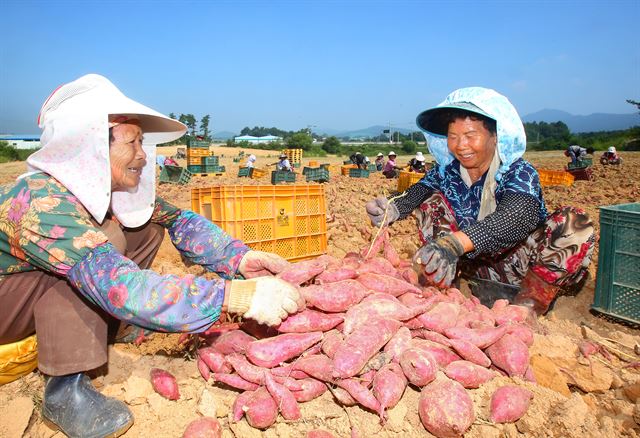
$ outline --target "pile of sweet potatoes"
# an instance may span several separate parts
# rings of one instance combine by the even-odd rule
[[[349,253],[341,260],[326,256],[294,264],[278,276],[298,286],[307,303],[307,308],[289,317],[274,329],[246,326],[209,337],[207,346],[199,350],[198,367],[204,379],[241,390],[233,406],[233,421],[239,421],[244,415],[251,426],[265,430],[275,422],[279,412],[287,421],[301,418],[299,404],[313,399],[330,390],[337,402],[347,406],[357,404],[378,414],[383,423],[386,419],[386,410],[396,405],[409,384],[421,389],[418,411],[425,428],[438,437],[460,436],[469,428],[475,419],[473,405],[466,388],[476,388],[498,375],[516,376],[531,380],[528,347],[533,343],[533,332],[526,323],[529,310],[500,299],[490,309],[474,298],[467,298],[457,289],[440,290],[419,285],[417,276],[408,262],[400,260],[388,244],[384,243],[367,254]],[[497,422],[515,421],[526,412],[532,393],[506,388],[491,399],[492,419]],[[386,257],[375,256],[382,251]]]

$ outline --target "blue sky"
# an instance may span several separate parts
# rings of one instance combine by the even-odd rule
[[[238,131],[245,126],[273,126],[291,131],[314,125],[313,131],[357,129],[379,124],[411,129],[419,112],[440,102],[451,90],[467,86],[483,86],[496,89],[511,100],[522,116],[548,107],[580,115],[595,113],[633,113],[635,108],[624,100],[640,100],[640,38],[636,29],[640,20],[640,0],[564,1],[302,1],[162,1],[0,0],[2,35],[0,39],[0,133],[37,134],[36,116],[43,101],[55,87],[87,73],[101,73],[113,81],[125,94],[163,113],[192,113],[198,118],[210,114],[212,131]]]

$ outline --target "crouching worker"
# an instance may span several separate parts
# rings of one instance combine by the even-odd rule
[[[603,153],[600,159],[601,164],[606,165],[610,164],[613,165],[618,165],[622,163],[622,160],[614,146],[610,146],[607,151]]]
[[[539,314],[545,313],[561,289],[573,287],[586,275],[594,244],[594,231],[592,223],[583,210],[572,207],[564,207],[550,214],[546,210],[537,172],[533,166],[522,158],[526,147],[524,127],[515,109],[505,97],[489,89],[473,87],[455,90],[441,104],[420,114],[416,124],[426,132],[429,150],[436,160],[436,165],[418,182],[392,201],[380,197],[367,203],[366,209],[374,225],[379,226],[387,209],[386,222],[402,220],[416,210],[419,226],[419,234],[423,245],[414,256],[414,262],[419,266],[428,282],[441,286],[450,286],[461,268],[462,274],[471,279],[476,278],[500,285],[510,286],[517,291],[513,299],[515,303],[531,307]]]
[[[38,339],[39,368],[46,376],[41,415],[71,437],[92,437],[119,436],[133,423],[133,415],[124,403],[96,392],[85,372],[107,363],[107,335],[109,322],[118,320],[155,331],[196,333],[207,330],[225,310],[272,326],[305,305],[295,287],[268,275],[279,272],[289,263],[274,254],[253,251],[200,215],[173,206],[155,197],[155,145],[182,137],[186,126],[124,96],[112,83],[100,75],[87,75],[57,89],[44,104],[39,115],[42,148],[27,159],[30,172],[0,191],[0,275],[0,344],[12,343],[35,333]],[[166,232],[182,256],[222,277],[213,279],[191,275],[162,275],[149,269]],[[245,280],[233,279],[239,273]]]

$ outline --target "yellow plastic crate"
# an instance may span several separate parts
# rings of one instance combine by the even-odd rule
[[[194,157],[198,157],[209,156],[211,155],[211,151],[209,149],[199,148],[194,149],[192,148],[188,148],[187,151],[187,159]]]
[[[308,163],[308,167],[312,167],[314,168],[319,167],[319,165],[318,161],[312,160],[311,159]]]
[[[202,157],[200,156],[191,156],[187,158],[187,164],[190,165],[201,165],[201,161]]]
[[[416,183],[425,176],[425,173],[414,172],[404,171],[400,171],[398,179],[398,183],[397,190],[400,192],[404,192],[408,188]]]
[[[301,163],[303,149],[286,149],[281,152],[288,156],[287,157],[291,164],[297,163]]]
[[[557,186],[559,185],[570,186],[573,184],[575,177],[571,173],[564,171],[557,171],[541,169],[538,169],[538,173],[540,178],[540,182],[542,186]]]
[[[353,164],[348,164],[350,165],[344,165],[340,166],[341,170],[341,174],[345,176],[349,176],[349,170],[357,168],[357,165]]]
[[[264,169],[254,168],[252,172],[250,177],[253,179],[257,179],[267,175],[268,171],[269,170]]]
[[[326,210],[324,190],[323,186],[315,184],[294,185],[219,186],[204,188],[191,188],[191,202],[192,210],[208,218],[232,236],[242,241],[253,249],[275,253],[290,261],[312,258],[325,253],[327,248],[326,225]]]

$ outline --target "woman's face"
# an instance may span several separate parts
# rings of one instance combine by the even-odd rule
[[[134,122],[126,122],[112,128],[111,132],[110,147],[109,152],[111,167],[112,190],[125,190],[134,188],[138,186],[143,168],[146,164],[146,154],[142,148],[142,142],[143,136],[141,128]]]
[[[449,151],[458,159],[462,166],[468,170],[473,170],[484,173],[489,167],[494,155],[496,144],[496,135],[487,130],[481,120],[475,120],[468,117],[456,119],[448,125],[447,143]]]

